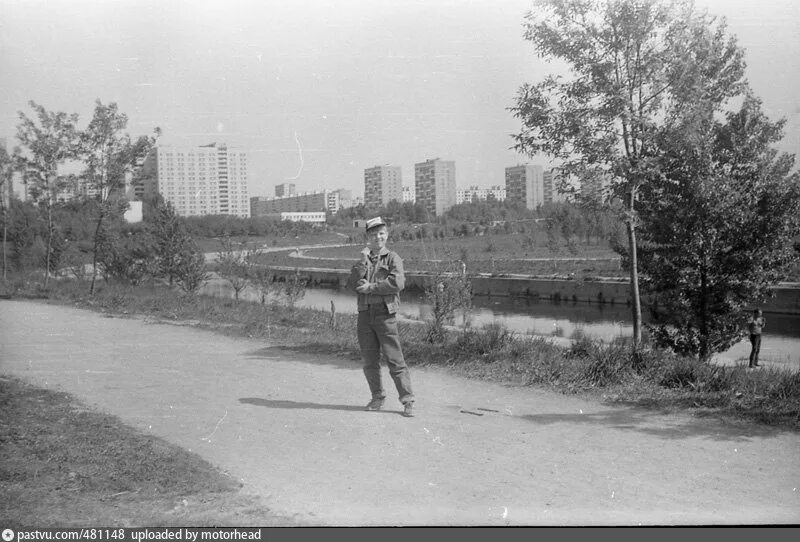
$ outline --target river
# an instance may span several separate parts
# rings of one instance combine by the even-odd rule
[[[474,328],[495,322],[502,324],[512,331],[528,334],[572,338],[576,332],[608,342],[619,336],[630,336],[632,332],[630,311],[627,306],[617,305],[540,301],[524,298],[474,296],[473,307],[467,316]],[[768,323],[764,330],[760,358],[765,364],[800,369],[800,316],[771,313],[764,313]],[[309,288],[298,306],[330,311],[332,300],[339,313],[356,313],[355,294],[344,289]],[[400,317],[413,320],[425,320],[431,316],[432,309],[421,294],[406,292],[401,295],[402,303]],[[742,361],[746,364],[750,349],[749,341],[745,339],[719,355],[726,361]],[[213,281],[203,288],[202,292],[212,295],[233,296],[229,284],[219,281]],[[240,296],[244,299],[258,300],[257,293],[244,291]],[[463,324],[465,315],[461,314],[456,317],[456,324]]]

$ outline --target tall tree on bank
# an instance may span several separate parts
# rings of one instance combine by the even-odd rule
[[[8,226],[11,219],[11,182],[14,169],[13,161],[4,147],[0,147],[0,214],[3,219],[3,280],[5,280],[7,275],[8,263],[7,252],[6,248],[8,244]]]
[[[28,103],[35,113],[35,118],[31,118],[21,111],[18,114],[21,122],[17,127],[17,138],[21,145],[19,152],[14,155],[16,168],[22,172],[24,181],[33,200],[44,206],[47,220],[47,236],[44,287],[48,286],[51,269],[55,228],[53,217],[53,209],[60,191],[64,189],[68,178],[59,175],[59,169],[66,161],[76,158],[77,128],[78,115],[59,112],[50,112],[33,100]]]
[[[3,280],[7,279],[7,233],[10,220],[11,194],[11,187],[13,171],[13,162],[5,147],[0,147],[0,216],[2,216],[3,228],[2,240],[3,246],[2,252],[3,266]]]
[[[663,141],[662,176],[648,184],[648,196],[642,200],[641,267],[643,288],[652,294],[655,303],[651,327],[656,344],[707,361],[714,353],[726,350],[743,336],[743,310],[761,302],[769,295],[769,287],[782,280],[798,256],[792,240],[800,234],[800,174],[792,172],[794,155],[780,154],[772,147],[783,138],[784,119],[773,123],[763,114],[759,99],[747,95],[740,109],[728,112],[722,121],[710,113],[696,115],[670,133],[665,132]]]
[[[156,240],[156,256],[158,264],[158,274],[167,278],[171,287],[176,279],[180,282],[182,275],[189,269],[194,269],[204,262],[204,258],[194,241],[187,231],[184,221],[177,213],[171,203],[165,201],[160,197],[155,200],[156,210],[151,229],[152,233]]]
[[[569,72],[569,76],[550,75],[538,84],[523,84],[510,111],[523,123],[520,133],[514,135],[514,149],[531,157],[544,153],[560,163],[562,188],[575,179],[604,179],[608,184],[605,196],[619,198],[624,204],[623,218],[627,235],[626,258],[630,273],[634,349],[640,345],[642,325],[636,231],[639,221],[637,205],[642,187],[652,178],[658,176],[658,139],[664,128],[686,115],[699,103],[721,104],[742,91],[744,69],[743,56],[734,39],[727,37],[725,25],[704,12],[697,12],[688,0],[665,3],[654,0],[536,0],[525,21],[525,39],[531,42],[540,58],[562,62]]]
[[[124,192],[127,178],[137,167],[141,167],[144,157],[154,145],[161,131],[156,127],[154,137],[142,136],[133,141],[129,134],[123,132],[127,126],[128,117],[119,111],[116,102],[104,106],[98,98],[96,102],[93,117],[86,129],[79,134],[79,154],[86,167],[83,174],[89,196],[99,201],[93,245],[93,266],[90,293],[94,293],[97,271],[98,252],[101,242],[103,222],[111,214],[119,214],[127,204],[124,198]]]

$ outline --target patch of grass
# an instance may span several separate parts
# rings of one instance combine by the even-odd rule
[[[311,232],[305,232],[298,235],[274,235],[266,236],[244,235],[236,235],[231,237],[237,247],[243,245],[249,249],[269,247],[287,247],[287,249],[293,248],[297,246],[323,244],[341,243],[346,239],[331,231],[315,231]],[[219,238],[200,237],[196,237],[195,241],[200,249],[204,252],[216,252],[221,250],[221,242]]]
[[[488,356],[498,353],[514,342],[514,333],[510,331],[500,324],[492,323],[479,330],[469,329],[458,335],[455,342],[455,348],[464,353],[473,354],[481,356]]]
[[[256,497],[242,493],[240,483],[196,455],[155,437],[143,434],[123,424],[115,417],[90,410],[69,395],[32,386],[12,377],[1,377],[0,382],[0,499],[0,519],[10,528],[100,526],[130,527],[143,526],[221,526],[254,525],[286,526],[295,525],[294,521],[271,513]]]

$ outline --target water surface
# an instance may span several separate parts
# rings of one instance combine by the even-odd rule
[[[572,338],[581,333],[593,338],[609,341],[621,336],[626,338],[632,334],[630,309],[625,305],[618,305],[559,302],[519,298],[474,296],[472,310],[467,314],[458,314],[453,324],[462,325],[466,317],[474,328],[493,323],[500,323],[515,332],[529,334]],[[767,325],[764,331],[760,358],[766,363],[795,368],[800,368],[800,316],[766,313]],[[355,293],[343,289],[309,288],[297,306],[329,311],[333,302],[337,312],[353,314],[357,311]],[[424,320],[432,318],[432,307],[421,294],[403,292],[400,316],[405,319]],[[749,341],[745,339],[720,355],[728,360],[746,361],[750,351]],[[232,290],[226,282],[215,281],[204,286],[203,292],[213,295],[232,296]],[[259,298],[256,292],[246,290],[240,294],[241,298],[255,301]]]

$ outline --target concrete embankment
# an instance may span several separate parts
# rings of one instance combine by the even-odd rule
[[[477,274],[472,277],[473,295],[505,297],[528,297],[534,299],[588,303],[613,304],[630,304],[629,281],[614,279],[592,280],[577,280],[561,278],[532,277],[517,275],[494,276],[487,274]],[[272,267],[278,277],[284,277],[297,271],[315,287],[345,287],[348,271],[339,269],[313,268]],[[800,283],[783,283],[773,288],[774,296],[760,307],[767,312],[787,314],[800,314]],[[433,279],[433,274],[406,272],[406,288],[421,290]]]

